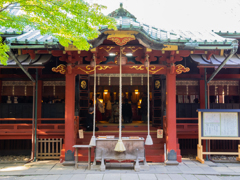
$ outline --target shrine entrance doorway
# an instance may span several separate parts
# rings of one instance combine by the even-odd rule
[[[132,115],[131,122],[139,124],[146,124],[147,122],[142,115],[144,114],[143,109],[148,107],[141,102],[147,95],[147,74],[122,74],[122,101],[124,104],[127,99],[132,108]],[[112,106],[117,102],[119,102],[119,74],[97,74],[96,81],[96,93],[100,95],[100,100],[103,104],[105,110],[102,116],[101,122],[96,122],[104,124],[113,123],[113,115]],[[165,75],[150,75],[149,79],[150,85],[149,91],[150,99],[150,124],[156,127],[163,128],[163,116],[167,114],[165,113],[166,109],[166,84]],[[79,83],[75,85],[79,87],[79,95],[77,102],[79,102],[78,107],[80,125],[85,123],[89,107],[93,105],[94,75],[79,75],[80,79]]]

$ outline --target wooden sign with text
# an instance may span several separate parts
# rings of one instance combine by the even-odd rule
[[[163,129],[157,129],[157,138],[163,138]]]
[[[79,132],[79,138],[82,139],[84,138],[83,129],[80,129]]]

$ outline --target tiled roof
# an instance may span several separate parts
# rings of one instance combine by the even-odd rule
[[[228,32],[230,31],[224,32],[220,31],[218,32],[214,32],[220,36],[227,38],[235,38],[240,39],[240,32],[235,31],[233,32]]]
[[[32,28],[28,26],[24,29],[24,30],[20,32],[17,30],[12,28],[0,27],[0,31],[2,34],[0,35],[6,37],[10,36],[14,36],[23,34],[31,30]]]
[[[17,58],[19,61],[23,66],[42,66],[46,63],[51,59],[52,55],[48,54],[36,54],[34,59],[30,59],[32,58],[27,54],[25,55],[21,55],[17,56]],[[7,65],[10,66],[18,66],[14,60],[10,55],[9,58],[7,62]],[[3,66],[0,62],[0,66],[6,67],[4,66]]]
[[[31,45],[37,44],[35,45],[44,44],[53,45],[58,44],[58,39],[50,35],[41,35],[39,30],[30,30],[28,32],[16,37],[9,37],[6,39],[6,43],[9,44],[33,44]]]
[[[117,23],[117,29],[120,30],[134,30],[139,32],[143,34],[149,38],[157,42],[162,43],[178,43],[176,44],[183,43],[196,43],[199,45],[231,45],[234,40],[235,39],[224,38],[211,31],[187,31],[173,30],[169,31],[162,29],[152,27],[145,24],[143,24],[137,21],[133,21],[133,19],[125,17],[121,17],[116,19]],[[101,31],[105,31],[108,30],[107,27],[102,27]]]
[[[30,26],[26,26],[23,31],[20,31],[12,28],[8,28],[0,26],[0,33],[1,33],[0,35],[4,37],[14,36],[23,34],[31,30],[32,28]],[[10,11],[8,12],[13,15],[17,15],[15,16],[22,14],[21,10],[17,7],[15,8],[13,7],[17,6],[17,4],[14,4],[10,6],[11,8],[6,9]]]
[[[225,60],[227,55],[223,56],[217,55],[212,55],[210,59],[211,60],[207,60],[207,59],[206,55],[190,55],[190,56],[193,61],[197,62],[199,66],[204,67],[217,67]],[[234,67],[239,68],[240,64],[240,56],[239,54],[235,54],[227,61],[224,67]]]
[[[231,49],[239,43],[234,39],[224,38],[211,31],[195,31],[197,32],[189,31],[185,31],[175,30],[169,31],[162,29],[152,27],[141,23],[137,21],[135,17],[126,10],[121,6],[117,10],[109,14],[111,16],[115,18],[117,22],[117,30],[130,30],[139,32],[138,36],[141,40],[143,37],[148,44],[155,44],[152,46],[157,49],[163,47],[163,44],[175,45],[179,45],[179,49],[197,49],[202,46],[207,47],[208,45],[208,49],[215,49],[225,47],[222,49]],[[20,45],[56,45],[59,43],[57,38],[49,35],[41,35],[39,30],[30,30],[29,31],[19,36],[11,37],[6,38],[6,42],[11,45],[11,44]],[[109,30],[107,26],[103,26],[100,30],[101,34],[106,31]],[[6,32],[14,32],[10,29],[7,29]]]

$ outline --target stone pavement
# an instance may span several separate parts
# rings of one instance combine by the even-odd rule
[[[223,179],[230,180],[240,180],[240,163],[215,163],[208,161],[203,164],[193,160],[186,159],[177,166],[166,166],[162,163],[149,163],[150,169],[137,172],[133,170],[133,163],[107,163],[106,167],[106,171],[103,172],[98,170],[87,170],[87,166],[86,162],[81,165],[75,170],[73,166],[64,166],[57,161],[40,161],[26,164],[22,163],[10,163],[12,164],[2,163],[0,165],[0,180],[32,180],[30,179],[38,180],[42,179],[47,180],[104,180],[172,180],[199,180],[219,180]]]

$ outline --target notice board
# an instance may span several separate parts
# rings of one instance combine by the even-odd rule
[[[197,155],[196,160],[200,161],[198,162],[204,163],[203,155],[212,155],[210,154],[219,155],[237,155],[239,156],[235,159],[240,162],[240,143],[238,146],[238,152],[211,152],[211,150],[206,150],[205,153],[202,144],[202,140],[240,140],[240,109],[198,109],[198,136]]]
[[[237,112],[202,112],[202,137],[239,137],[239,113]]]

